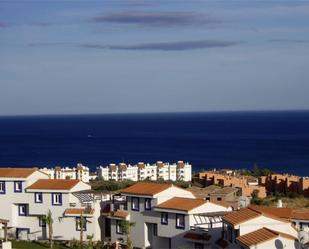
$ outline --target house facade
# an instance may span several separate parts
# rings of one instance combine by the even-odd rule
[[[87,235],[94,235],[94,240],[101,240],[100,227],[98,220],[100,213],[100,202],[95,200],[91,195],[87,193],[91,188],[89,185],[79,180],[49,179],[48,175],[36,169],[32,169],[0,168],[0,201],[2,205],[0,205],[0,218],[8,221],[8,225],[9,229],[8,234],[10,238],[30,240],[47,239],[48,233],[48,227],[45,223],[44,217],[51,209],[53,222],[54,239],[66,240],[79,239],[80,229],[84,230],[85,240]],[[85,220],[83,229],[79,227],[81,214]]]
[[[211,244],[221,236],[221,216],[232,209],[225,207],[200,199],[196,199],[194,195],[189,191],[177,187],[171,184],[164,184],[145,182],[140,182],[121,191],[121,195],[126,197],[126,203],[116,209],[112,208],[111,213],[105,218],[110,220],[110,238],[111,242],[122,243],[126,243],[126,235],[122,232],[121,220],[126,220],[135,224],[132,229],[130,236],[133,243],[134,247],[139,248],[210,248]]]

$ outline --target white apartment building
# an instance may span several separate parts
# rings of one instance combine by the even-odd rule
[[[165,163],[159,161],[155,164],[147,164],[140,162],[135,165],[128,165],[124,163],[120,163],[119,165],[114,164],[104,167],[101,166],[97,168],[97,174],[99,179],[106,180],[111,180],[120,181],[125,180],[140,181],[148,179],[155,181],[160,179],[163,180],[169,180],[173,181],[180,180],[190,182],[192,179],[192,165],[188,163],[184,163],[183,161],[179,161],[173,164]]]
[[[270,214],[267,212],[263,212],[255,207],[249,206],[250,207],[239,209],[241,210],[226,215],[223,219],[223,237],[219,243],[225,246],[226,249],[269,249],[276,248],[299,249],[300,247],[298,240],[298,230],[291,224],[290,220],[281,218],[276,215]],[[281,209],[277,208],[279,214]]]
[[[84,230],[84,235],[86,240],[87,235],[94,235],[94,240],[100,240],[101,236],[100,227],[98,221],[100,214],[100,201],[96,201],[91,194],[87,193],[91,188],[89,185],[79,180],[49,179],[48,175],[34,168],[0,168],[0,219],[7,220],[9,229],[8,234],[10,238],[25,239],[33,240],[40,239],[47,239],[48,233],[48,228],[42,218],[51,210],[54,222],[53,227],[55,240],[67,240],[78,239],[80,235],[80,229]],[[81,216],[82,213],[85,220],[84,227],[80,228],[78,220]]]
[[[84,182],[88,183],[90,179],[90,173],[89,168],[80,163],[78,163],[77,166],[72,168],[68,167],[60,167],[58,166],[54,168],[42,168],[39,170],[49,175],[50,179],[75,179],[80,180]]]
[[[135,223],[131,231],[131,239],[135,248],[158,248],[162,249],[167,248],[210,248],[221,235],[222,227],[221,216],[232,210],[230,208],[219,205],[200,199],[196,199],[194,195],[189,191],[175,186],[171,184],[164,184],[148,182],[139,182],[121,191],[121,195],[127,198],[125,204],[116,207],[112,205],[110,213],[106,215],[106,223],[110,224],[110,231],[107,237],[114,243],[126,244],[126,235],[122,232],[121,220],[127,220]]]

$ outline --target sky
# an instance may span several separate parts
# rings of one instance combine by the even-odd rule
[[[309,109],[309,1],[290,1],[270,0],[266,1],[206,0],[159,0],[155,1],[125,0],[0,0],[0,115],[112,113],[218,111],[243,110],[278,110]]]

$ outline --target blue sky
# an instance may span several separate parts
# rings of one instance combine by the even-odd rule
[[[174,0],[166,1],[116,0],[110,1],[52,0],[0,0],[0,115],[37,114],[156,112],[189,111],[266,110],[309,109],[309,1],[188,1]]]

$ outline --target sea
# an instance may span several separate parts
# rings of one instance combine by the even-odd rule
[[[220,168],[252,169],[255,165],[261,168],[268,168],[276,172],[295,174],[305,176],[309,176],[309,111],[271,111],[267,112],[216,112],[194,113],[130,114],[78,115],[24,116],[0,116],[0,167],[34,167],[75,166],[78,162],[90,167],[94,171],[97,166],[123,162],[133,164],[140,162],[156,163],[156,161],[173,162],[181,160],[191,163],[195,172],[203,169]]]

